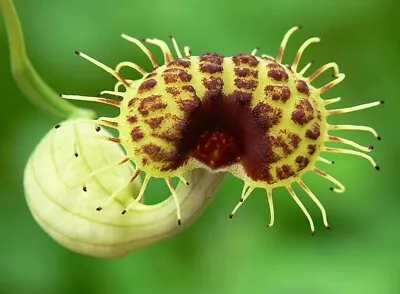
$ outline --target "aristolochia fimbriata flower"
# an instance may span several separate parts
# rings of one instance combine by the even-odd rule
[[[102,117],[85,123],[94,123],[98,132],[101,125],[117,130],[118,136],[106,134],[95,134],[92,139],[99,144],[106,141],[123,147],[125,152],[105,166],[93,170],[82,186],[83,199],[91,199],[98,191],[92,191],[86,181],[109,169],[123,168],[133,163],[132,172],[125,176],[126,181],[109,191],[109,196],[103,202],[91,203],[99,218],[117,214],[116,207],[120,207],[117,217],[121,223],[128,221],[129,217],[140,205],[146,189],[152,178],[163,178],[170,190],[176,207],[176,225],[183,223],[180,197],[170,179],[176,178],[189,187],[194,183],[185,174],[200,168],[212,173],[225,172],[231,173],[244,182],[239,202],[231,213],[231,218],[255,188],[265,189],[270,209],[270,226],[274,224],[273,188],[284,186],[308,219],[313,234],[314,226],[311,216],[294,191],[292,184],[297,182],[320,209],[325,227],[329,227],[324,207],[302,179],[305,173],[312,172],[333,183],[333,192],[343,193],[345,189],[340,182],[316,166],[317,161],[331,164],[322,154],[328,152],[356,155],[367,159],[376,169],[380,169],[367,153],[373,149],[331,134],[332,131],[349,130],[367,131],[379,139],[378,134],[371,127],[350,125],[331,125],[326,121],[329,116],[361,110],[379,105],[381,101],[340,109],[326,109],[328,105],[338,102],[340,98],[322,99],[321,95],[342,81],[345,76],[340,72],[336,63],[329,63],[306,75],[311,63],[299,70],[300,59],[304,51],[310,44],[320,42],[319,38],[310,38],[300,46],[291,65],[281,64],[288,38],[300,27],[294,27],[284,36],[276,58],[264,55],[257,55],[257,49],[250,53],[225,57],[216,53],[207,53],[194,57],[186,46],[182,53],[174,38],[171,38],[174,53],[163,40],[147,39],[143,41],[125,35],[121,36],[136,45],[147,55],[153,67],[151,73],[132,62],[122,62],[113,69],[79,51],[75,53],[91,62],[115,77],[118,81],[113,90],[102,91],[98,97],[62,95],[65,99],[92,101],[117,107],[120,114],[116,117]],[[121,191],[138,179],[140,171],[144,174],[143,182],[136,197],[122,201],[118,198]],[[333,70],[334,79],[321,87],[314,87],[311,83],[327,70]],[[139,80],[130,80],[119,74],[123,67],[133,68],[143,75]],[[160,47],[165,61],[160,65],[145,43]],[[355,149],[326,147],[325,142],[339,142]],[[76,129],[84,128],[84,121]],[[70,154],[77,150],[70,146]],[[62,136],[55,130],[53,136]]]

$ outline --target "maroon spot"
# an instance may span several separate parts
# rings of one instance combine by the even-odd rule
[[[252,112],[253,116],[255,119],[258,125],[263,129],[267,131],[272,127],[275,125],[277,125],[282,117],[282,110],[278,108],[276,108],[266,103],[260,102],[254,107],[254,108]]]
[[[165,109],[168,105],[161,100],[162,96],[160,95],[152,95],[142,99],[138,108],[138,111],[144,116],[148,115],[150,111],[151,112],[156,110]]]
[[[305,117],[305,115],[304,111],[300,110],[298,111],[294,111],[292,114],[292,120],[296,122],[299,122],[300,124],[301,120]]]
[[[155,87],[157,83],[158,82],[154,79],[150,79],[146,80],[139,86],[138,91],[140,93],[147,91]]]
[[[222,65],[224,57],[224,56],[221,55],[216,53],[206,53],[199,56],[200,62],[204,62],[211,63],[219,65]]]
[[[308,99],[304,98],[296,102],[295,109],[292,113],[291,117],[294,122],[300,125],[304,125],[310,121],[314,118],[314,110],[312,106],[312,105]]]
[[[161,117],[156,117],[148,119],[145,120],[145,122],[149,125],[152,130],[159,128],[164,119],[164,117],[160,116]]]
[[[203,99],[206,99],[212,97],[217,97],[220,95],[221,95],[223,87],[223,80],[219,77],[211,77],[207,79],[205,77],[202,81],[203,85],[205,86],[208,91],[205,93]]]
[[[175,66],[187,68],[190,67],[191,63],[189,60],[180,58],[175,60],[174,60],[169,63],[168,66],[168,67]]]
[[[293,170],[289,165],[285,164],[280,167],[276,167],[276,171],[278,179],[283,180],[288,178],[294,175],[294,171]]]
[[[249,80],[238,78],[237,77],[234,81],[235,86],[240,89],[244,89],[255,90],[258,85],[258,81],[256,80],[251,79]]]
[[[128,122],[132,123],[136,123],[138,119],[136,116],[129,116],[127,119]]]
[[[276,81],[287,81],[288,79],[288,75],[285,70],[280,64],[276,63],[271,63],[267,65],[268,69],[268,76],[275,80]]]
[[[190,99],[181,99],[175,102],[178,104],[180,110],[187,114],[189,113],[198,107],[200,107],[199,106],[201,102],[197,95],[195,95]]]
[[[151,159],[153,160],[158,157],[157,154],[158,153],[160,152],[161,148],[161,147],[153,143],[149,143],[151,144],[147,144],[142,147],[143,152],[150,156],[151,157],[155,157]],[[156,161],[158,161],[157,159]]]
[[[291,93],[289,87],[285,86],[281,86],[275,85],[277,86],[271,85],[267,85],[264,89],[265,94],[272,99],[276,101],[281,100],[282,102],[286,102],[290,97]]]
[[[255,174],[258,177],[253,179],[259,179],[268,183],[268,184],[272,184],[276,182],[271,173],[271,167],[267,164],[260,164],[257,168],[255,172]],[[250,177],[252,177],[252,174],[249,174]]]
[[[176,87],[166,87],[165,89],[167,93],[172,94],[170,95],[176,96],[180,94],[181,93],[179,89]]]
[[[290,133],[289,136],[290,141],[292,146],[294,147],[292,148],[298,148],[299,144],[301,140],[301,138],[297,135],[293,133]]]
[[[175,169],[175,163],[177,159],[177,155],[174,152],[165,150],[165,148],[163,148],[153,143],[149,143],[149,144],[144,145],[141,150],[146,154],[147,154],[150,160],[154,162],[164,163],[160,168],[161,171],[166,171],[170,170]]]
[[[222,72],[223,70],[222,63],[223,65],[223,56],[220,55],[215,53],[208,53],[201,55],[199,58],[200,62],[199,67],[200,72],[213,74],[218,72]]]
[[[166,148],[163,148],[153,143],[148,143],[142,147],[142,151],[149,156],[149,157],[152,161],[159,162],[171,162],[162,170],[166,170],[170,168],[175,163],[173,162],[176,157],[173,152],[169,152],[164,149]]]
[[[247,64],[248,66],[255,67],[259,64],[259,62],[256,57],[250,54],[239,54],[232,57],[232,60],[236,66],[238,66],[242,64]]]
[[[317,118],[320,122],[321,120],[321,111],[317,109]]]
[[[192,78],[192,75],[184,70],[175,68],[170,68],[163,71],[163,77],[166,84],[175,83],[179,81],[177,80],[181,80],[183,82],[190,82]]]
[[[265,161],[268,165],[274,163],[278,162],[281,158],[281,156],[277,154],[273,151],[273,148],[276,147],[276,138],[272,137],[274,136],[266,135],[261,148],[261,151],[265,160]]]
[[[309,88],[306,82],[302,80],[297,80],[296,83],[296,89],[301,93],[308,95],[310,94]]]
[[[313,140],[317,140],[320,135],[320,127],[318,123],[314,123],[309,130],[306,131],[305,136]]]
[[[247,68],[234,68],[235,75],[238,77],[251,77],[258,78],[258,71],[256,70],[251,69]]]
[[[143,140],[144,135],[139,126],[133,128],[130,135],[131,135],[132,140],[136,142],[141,140],[142,138]]]
[[[223,67],[221,65],[210,63],[200,63],[200,72],[204,73],[208,73],[213,74],[218,72],[222,72],[223,71]]]
[[[286,132],[282,132],[281,134],[276,134],[278,135],[271,136],[271,143],[274,148],[278,147],[282,149],[284,157],[286,157],[292,153],[293,151],[289,146],[287,143],[286,136]],[[281,158],[280,156],[276,155],[277,158]]]
[[[178,75],[176,74],[165,71],[164,71],[163,75],[162,73],[165,82],[166,84],[175,83],[178,81]]]
[[[307,146],[308,152],[309,155],[313,155],[315,153],[316,149],[317,146],[314,144],[310,144]]]
[[[192,78],[192,75],[191,74],[187,72],[182,70],[183,71],[180,71],[178,75],[182,82],[190,82]]]
[[[295,160],[298,167],[297,171],[303,170],[309,163],[309,159],[303,156],[299,156],[295,158],[297,159]]]
[[[227,94],[227,99],[232,99],[241,105],[249,105],[252,99],[252,93],[245,92],[236,90],[234,92],[228,95]]]
[[[182,133],[185,126],[184,121],[178,117],[178,116],[168,113],[164,116],[164,121],[162,122],[166,125],[168,125],[168,129],[161,131],[163,132],[155,132],[151,134],[154,136],[160,138],[169,143],[177,144],[178,143],[182,140]]]
[[[206,89],[214,91],[221,91],[223,86],[223,80],[219,77],[215,77],[211,76],[211,77],[202,79],[202,82]]]
[[[181,89],[187,92],[194,93],[196,93],[195,88],[194,90],[193,86],[189,85],[184,85],[180,88],[183,88]]]

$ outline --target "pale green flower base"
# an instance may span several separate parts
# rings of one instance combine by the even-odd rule
[[[100,173],[87,182],[86,180],[91,172],[110,164],[119,162],[124,156],[120,146],[114,143],[96,138],[100,134],[96,133],[93,124],[69,122],[56,129],[51,130],[38,145],[30,158],[25,171],[24,185],[27,201],[34,217],[44,230],[57,241],[71,250],[84,254],[100,257],[121,257],[134,250],[173,236],[192,223],[206,207],[215,194],[217,189],[224,178],[224,174],[210,173],[204,170],[198,170],[184,176],[190,183],[189,187],[181,183],[177,192],[181,208],[182,218],[182,226],[177,225],[176,207],[172,197],[155,205],[146,205],[138,202],[124,216],[120,213],[134,198],[140,187],[140,181],[136,181],[120,193],[116,200],[111,201],[102,211],[96,211],[97,207],[106,203],[112,193],[127,181],[133,173],[133,169],[127,164]],[[87,186],[87,192],[82,191],[83,184]],[[74,149],[80,156],[74,157]]]

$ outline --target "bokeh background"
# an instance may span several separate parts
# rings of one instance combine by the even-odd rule
[[[308,293],[394,293],[400,293],[400,200],[397,186],[400,150],[399,127],[399,78],[400,24],[398,13],[400,6],[396,0],[357,0],[347,1],[315,0],[245,1],[212,0],[194,1],[162,0],[144,1],[16,0],[15,4],[23,25],[29,56],[40,74],[57,92],[93,95],[103,89],[112,87],[114,82],[108,75],[73,54],[74,49],[79,49],[113,66],[121,60],[131,60],[150,68],[144,54],[133,45],[118,37],[123,32],[140,38],[155,37],[167,39],[172,33],[181,45],[189,44],[194,55],[212,50],[227,55],[250,51],[258,45],[265,54],[275,55],[283,34],[293,25],[301,24],[304,28],[291,39],[285,61],[289,63],[298,47],[309,36],[323,37],[323,43],[309,48],[302,61],[315,60],[314,67],[335,60],[347,77],[341,85],[328,92],[324,97],[342,96],[343,100],[337,106],[344,107],[382,99],[387,103],[381,107],[335,117],[332,122],[348,124],[365,124],[377,128],[383,139],[380,143],[368,133],[343,131],[342,136],[376,147],[373,153],[382,170],[376,172],[366,160],[350,156],[326,154],[337,164],[323,167],[347,186],[346,194],[335,194],[329,191],[330,183],[316,176],[306,175],[307,182],[326,207],[332,231],[325,230],[318,210],[303,192],[298,193],[314,217],[317,231],[315,236],[311,236],[306,218],[284,189],[275,191],[276,225],[272,228],[266,228],[269,218],[267,199],[262,191],[255,191],[232,221],[227,217],[239,198],[241,181],[229,176],[212,204],[193,226],[176,237],[140,250],[122,259],[112,260],[97,259],[76,254],[61,247],[40,229],[31,216],[24,199],[22,177],[25,163],[37,143],[58,120],[32,106],[20,92],[10,74],[8,44],[4,24],[0,21],[0,269],[0,293],[231,293]],[[151,191],[167,192],[162,185],[154,185]],[[328,74],[316,84],[330,80]],[[110,109],[102,108],[100,112],[104,115]]]

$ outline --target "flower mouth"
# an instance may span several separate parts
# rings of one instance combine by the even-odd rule
[[[262,157],[260,150],[265,141],[265,135],[253,116],[250,108],[246,105],[242,105],[237,101],[220,94],[207,98],[194,110],[187,116],[183,133],[177,149],[179,154],[185,158],[193,157],[211,169],[223,169],[240,162],[246,166],[251,170],[251,163],[255,163],[259,164]]]

